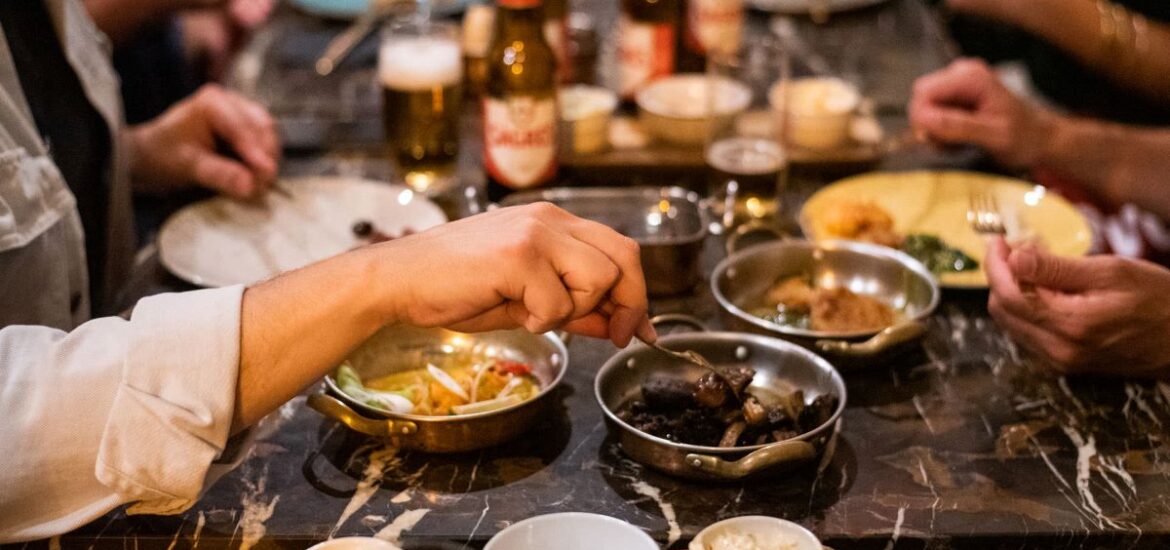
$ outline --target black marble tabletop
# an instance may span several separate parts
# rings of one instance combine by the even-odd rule
[[[1170,385],[1114,379],[1077,379],[1054,376],[1022,356],[988,318],[985,291],[947,292],[918,350],[845,373],[849,399],[836,443],[822,460],[777,478],[737,483],[697,483],[670,478],[627,459],[610,436],[592,392],[595,372],[616,350],[608,343],[578,338],[570,344],[570,370],[555,396],[554,413],[521,438],[496,448],[462,455],[440,456],[401,451],[386,442],[359,435],[307,408],[302,395],[263,422],[249,459],[213,486],[195,507],[179,516],[131,516],[121,509],[65,536],[33,545],[72,548],[303,548],[332,536],[365,535],[396,541],[406,548],[477,548],[508,524],[539,514],[569,511],[593,512],[621,518],[647,531],[666,548],[683,548],[699,529],[720,519],[753,513],[786,518],[805,525],[834,548],[1170,548],[1170,450],[1165,440],[1170,419]],[[915,0],[895,0],[889,6],[844,19],[845,32],[812,50],[828,51],[839,41],[839,71],[854,71],[880,102],[887,131],[898,131],[905,121],[898,109],[914,76],[939,66],[947,56],[896,35],[928,40],[930,19]],[[319,99],[302,106],[284,105],[267,72],[279,72],[285,85],[303,76],[286,64],[253,60],[237,71],[235,86],[272,104],[288,129],[302,120],[333,119],[337,124],[323,136],[361,126],[348,106]],[[389,179],[386,164],[373,147],[338,147],[292,154],[283,167],[284,174],[335,173]],[[133,281],[134,296],[186,288],[163,271],[149,246]],[[653,303],[654,312],[686,312],[717,324],[716,306],[703,285],[692,296]],[[894,152],[881,168],[969,165],[971,160],[914,149]],[[785,198],[790,211],[826,178],[796,174]],[[358,97],[365,90],[359,67],[335,77],[331,88]],[[291,36],[317,24],[285,12],[274,27]],[[294,58],[275,30],[258,38],[259,45]],[[849,59],[857,43],[845,39],[860,31],[875,61]],[[721,255],[722,244],[712,237],[703,260],[708,269]],[[460,162],[477,174],[474,152]],[[466,215],[467,204],[452,208]],[[923,26],[905,25],[919,17]]]

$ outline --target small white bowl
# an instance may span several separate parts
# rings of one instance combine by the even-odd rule
[[[844,145],[850,137],[850,126],[855,112],[860,104],[860,94],[854,86],[838,78],[826,77],[797,78],[785,84],[777,83],[769,92],[769,102],[776,111],[783,106],[787,114],[788,140],[791,145],[816,150],[832,149]]]
[[[659,550],[659,546],[642,530],[624,521],[603,515],[584,513],[558,513],[533,517],[513,524],[489,540],[483,550],[585,550],[608,549],[635,550]]]
[[[561,132],[561,143],[566,153],[586,154],[601,151],[609,145],[609,124],[618,102],[616,94],[608,89],[594,86],[576,85],[559,89]]]
[[[707,75],[699,73],[675,75],[657,80],[645,87],[636,94],[636,100],[642,125],[651,136],[667,142],[683,145],[700,145],[705,142],[709,131],[711,105],[708,96],[713,88],[717,98],[714,110],[716,114],[722,116],[743,112],[751,102],[751,90],[741,82],[726,78],[711,80]]]
[[[823,547],[814,534],[798,524],[782,519],[764,516],[741,516],[717,522],[700,531],[688,546],[689,550],[707,550],[714,547],[708,545],[721,535],[727,534],[750,535],[755,537],[761,548],[778,548],[786,550],[822,550]]]
[[[329,540],[312,546],[307,550],[402,550],[399,546],[384,540],[371,537],[344,537]]]

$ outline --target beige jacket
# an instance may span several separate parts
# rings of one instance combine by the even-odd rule
[[[115,318],[90,320],[83,232],[74,198],[48,155],[34,123],[6,42],[0,30],[0,328],[0,395],[0,543],[41,538],[69,531],[125,503],[136,502],[135,511],[174,512],[188,508],[210,482],[227,469],[213,463],[223,458],[230,430],[238,370],[241,287],[157,296],[138,303],[130,320]],[[125,158],[117,144],[123,126],[118,81],[109,62],[109,45],[77,0],[46,0],[66,55],[94,106],[105,119],[114,139],[109,212],[107,281],[113,286],[124,282],[132,245],[130,199]]]

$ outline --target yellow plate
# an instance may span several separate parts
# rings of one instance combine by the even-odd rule
[[[933,234],[982,263],[985,251],[982,238],[971,229],[966,218],[971,191],[982,191],[994,195],[1004,216],[1010,240],[1034,238],[1052,253],[1067,256],[1079,256],[1087,253],[1091,245],[1091,233],[1085,218],[1069,203],[1041,186],[1014,179],[969,172],[920,172],[886,172],[865,174],[841,180],[818,191],[803,206],[800,213],[800,224],[807,237],[812,241],[835,238],[824,229],[824,214],[836,203],[844,201],[871,201],[888,211],[894,220],[896,231],[903,235],[912,233]],[[946,273],[939,278],[942,286],[952,288],[986,288],[988,282],[980,269],[961,273]]]

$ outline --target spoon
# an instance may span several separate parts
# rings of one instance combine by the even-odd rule
[[[665,354],[681,359],[710,371],[724,383],[736,399],[742,402],[742,398],[738,392],[732,389],[734,386],[724,373],[718,369],[703,356],[694,350],[675,351],[667,348],[656,342],[652,343],[648,343],[643,340],[639,339],[645,344]]]

